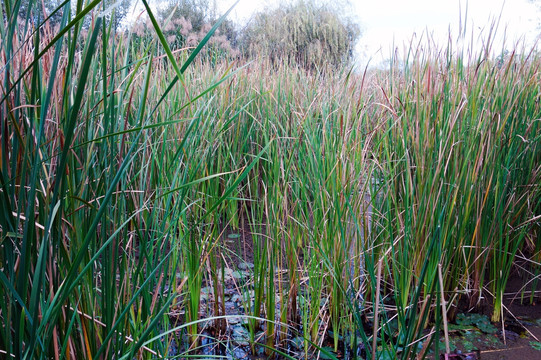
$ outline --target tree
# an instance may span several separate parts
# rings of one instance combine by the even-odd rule
[[[206,35],[212,26],[218,19],[218,13],[215,1],[205,0],[171,0],[163,2],[158,12],[158,18],[161,23],[162,30],[169,44],[173,48],[178,48],[188,46],[196,46]],[[230,20],[226,19],[221,25],[213,37],[208,42],[204,54],[221,55],[231,55],[236,53],[234,46],[237,36],[234,23]]]
[[[101,8],[106,19],[113,22],[113,29],[119,29],[122,22],[126,17],[131,7],[131,0],[103,0]]]
[[[536,14],[536,18],[538,26],[538,29],[541,29],[541,22],[540,18],[541,6],[541,1],[539,0],[528,0],[528,2],[534,5],[537,9]]]
[[[63,12],[70,5],[64,5],[64,9],[58,9],[62,4],[64,0],[22,0],[14,3],[17,7],[16,11],[21,19],[32,19],[41,23],[48,18],[49,25],[56,25],[60,23]],[[131,0],[104,0],[94,9],[108,20],[113,22],[113,28],[118,29],[125,18],[131,6]],[[84,27],[88,27],[90,23],[90,17],[86,17],[83,21]]]
[[[189,21],[191,25],[191,29],[195,32],[201,31],[204,25],[213,19],[215,13],[215,9],[209,0],[170,0],[168,1],[162,2],[162,6],[158,12],[158,17],[163,21],[168,19],[175,20],[181,18]]]
[[[242,41],[243,52],[248,56],[268,56],[272,62],[286,61],[293,62],[310,69],[316,68],[329,64],[335,66],[346,63],[352,58],[354,46],[360,34],[359,25],[339,12],[337,8],[330,5],[320,4],[315,1],[306,1],[300,0],[295,3],[286,5],[271,11],[261,12],[256,15],[247,26]]]
[[[23,0],[11,2],[13,7],[9,10],[14,11],[18,14],[20,19],[27,19],[32,21],[41,23],[47,18],[49,18],[49,23],[54,25],[59,23],[62,16],[62,11],[57,12],[51,16],[61,2],[58,0],[47,0],[43,1],[35,0]],[[6,13],[6,6],[10,5],[6,2],[5,2],[1,12]]]

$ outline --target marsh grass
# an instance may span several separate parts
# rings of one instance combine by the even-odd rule
[[[205,328],[213,327],[219,336],[227,336],[223,273],[232,253],[224,244],[224,228],[252,233],[254,269],[250,280],[240,285],[252,352],[263,349],[283,356],[288,340],[300,336],[305,359],[319,353],[332,357],[339,351],[351,357],[403,358],[423,356],[442,328],[442,302],[450,318],[491,298],[494,322],[502,318],[502,296],[517,254],[529,261],[533,286],[539,274],[539,229],[541,168],[539,89],[541,60],[535,52],[516,51],[495,61],[483,54],[467,59],[451,50],[411,48],[407,58],[393,62],[387,71],[307,71],[295,66],[256,59],[247,64],[210,61],[195,57],[219,23],[192,52],[172,50],[155,21],[156,40],[145,42],[129,34],[116,34],[104,19],[94,16],[87,30],[81,25],[100,5],[99,1],[60,8],[63,16],[59,30],[33,15],[37,4],[32,2],[27,19],[17,18],[17,1],[3,3],[1,75],[0,214],[0,319],[0,352],[10,358],[150,358],[173,355],[197,356]],[[214,318],[201,317],[201,290],[204,282],[214,288]]]

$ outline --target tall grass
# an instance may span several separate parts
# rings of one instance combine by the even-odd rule
[[[167,95],[179,80],[186,81],[183,74],[199,50],[180,56],[186,61],[180,67],[170,55],[177,77],[164,78],[156,43],[138,51],[137,58],[130,58],[130,38],[119,38],[99,16],[92,19],[88,30],[82,27],[83,21],[101,2],[95,1],[73,9],[66,2],[60,27],[53,28],[43,19],[36,3],[30,1],[26,18],[18,18],[20,1],[3,2],[2,41],[1,159],[2,213],[1,217],[2,247],[1,267],[2,297],[1,314],[3,325],[0,340],[3,356],[17,358],[119,357],[123,355],[145,357],[167,354],[169,343],[157,341],[147,345],[142,344],[168,327],[167,311],[183,289],[184,281],[177,282],[176,273],[184,274],[191,268],[178,253],[196,234],[194,225],[189,228],[189,236],[178,237],[185,227],[183,220],[194,204],[185,202],[191,183],[203,181],[196,176],[197,164],[185,166],[198,151],[201,138],[193,130],[201,120],[202,110],[187,114],[181,112],[197,99],[197,94],[181,98],[174,110],[167,106]],[[217,83],[209,83],[200,94],[211,93]],[[241,169],[233,169],[236,177]],[[190,282],[190,290],[198,285]]]
[[[513,53],[502,64],[483,57],[473,60],[453,59],[451,54],[429,54],[424,60],[417,53],[407,60],[406,68],[394,68],[394,74],[388,80],[379,117],[387,119],[378,137],[376,150],[380,182],[374,191],[380,195],[373,206],[381,212],[374,217],[372,234],[384,234],[376,244],[389,249],[389,266],[386,274],[393,285],[400,327],[412,329],[407,314],[417,311],[411,304],[427,301],[435,296],[437,264],[441,264],[445,272],[444,289],[449,299],[466,298],[472,308],[484,297],[491,297],[494,306],[492,320],[499,321],[502,315],[502,297],[517,250],[525,249],[525,243],[535,243],[538,227],[540,178],[539,151],[539,59],[535,53]],[[420,313],[418,323],[424,321]]]
[[[303,357],[310,358],[316,352],[366,358],[410,358],[439,342],[443,302],[450,318],[490,298],[494,322],[502,318],[502,296],[517,254],[531,260],[532,275],[539,271],[540,156],[539,55],[515,52],[499,62],[484,56],[466,59],[450,50],[411,48],[409,57],[384,71],[313,72],[256,58],[249,64],[209,61],[195,57],[209,36],[193,52],[171,50],[154,18],[156,40],[147,42],[129,34],[118,34],[99,17],[93,17],[87,30],[82,24],[101,2],[62,8],[63,20],[58,30],[36,17],[19,18],[16,0],[3,4],[1,125],[0,302],[0,352],[11,358],[146,358],[177,355],[196,356],[204,328],[214,328],[218,340],[232,331],[225,326],[224,274],[233,252],[225,245],[224,234],[231,232],[247,234],[254,252],[254,271],[240,288],[253,352],[262,344],[269,354],[286,349],[291,338],[302,338]],[[213,285],[212,319],[202,314],[201,290],[204,284]],[[442,289],[437,273],[443,268]]]

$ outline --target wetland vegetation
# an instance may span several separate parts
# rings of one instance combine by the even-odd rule
[[[59,6],[56,26],[29,11],[20,18],[18,1],[8,0],[2,4],[0,75],[0,358],[117,359],[241,357],[399,359],[421,358],[448,351],[440,338],[461,324],[487,331],[500,330],[507,313],[505,297],[509,276],[521,278],[516,293],[523,305],[540,302],[539,278],[541,262],[541,56],[533,49],[520,48],[493,58],[490,40],[479,53],[457,47],[453,39],[445,48],[412,43],[403,58],[393,58],[386,69],[358,69],[336,59],[330,64],[277,55],[231,54],[210,40],[227,15],[221,18],[190,46],[175,48],[165,25],[150,15],[151,37],[134,31],[117,32],[108,16],[99,16],[101,0]],[[467,313],[484,308],[491,318],[472,317]],[[310,60],[327,50],[311,46]]]

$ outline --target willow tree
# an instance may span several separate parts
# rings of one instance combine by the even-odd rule
[[[359,26],[352,19],[347,17],[335,6],[319,3],[315,1],[300,0],[294,3],[285,4],[273,10],[257,13],[246,27],[242,41],[244,53],[249,56],[268,56],[273,63],[284,61],[297,63],[306,68],[317,68],[327,64],[335,66],[348,62],[352,58],[354,46],[360,34]]]

